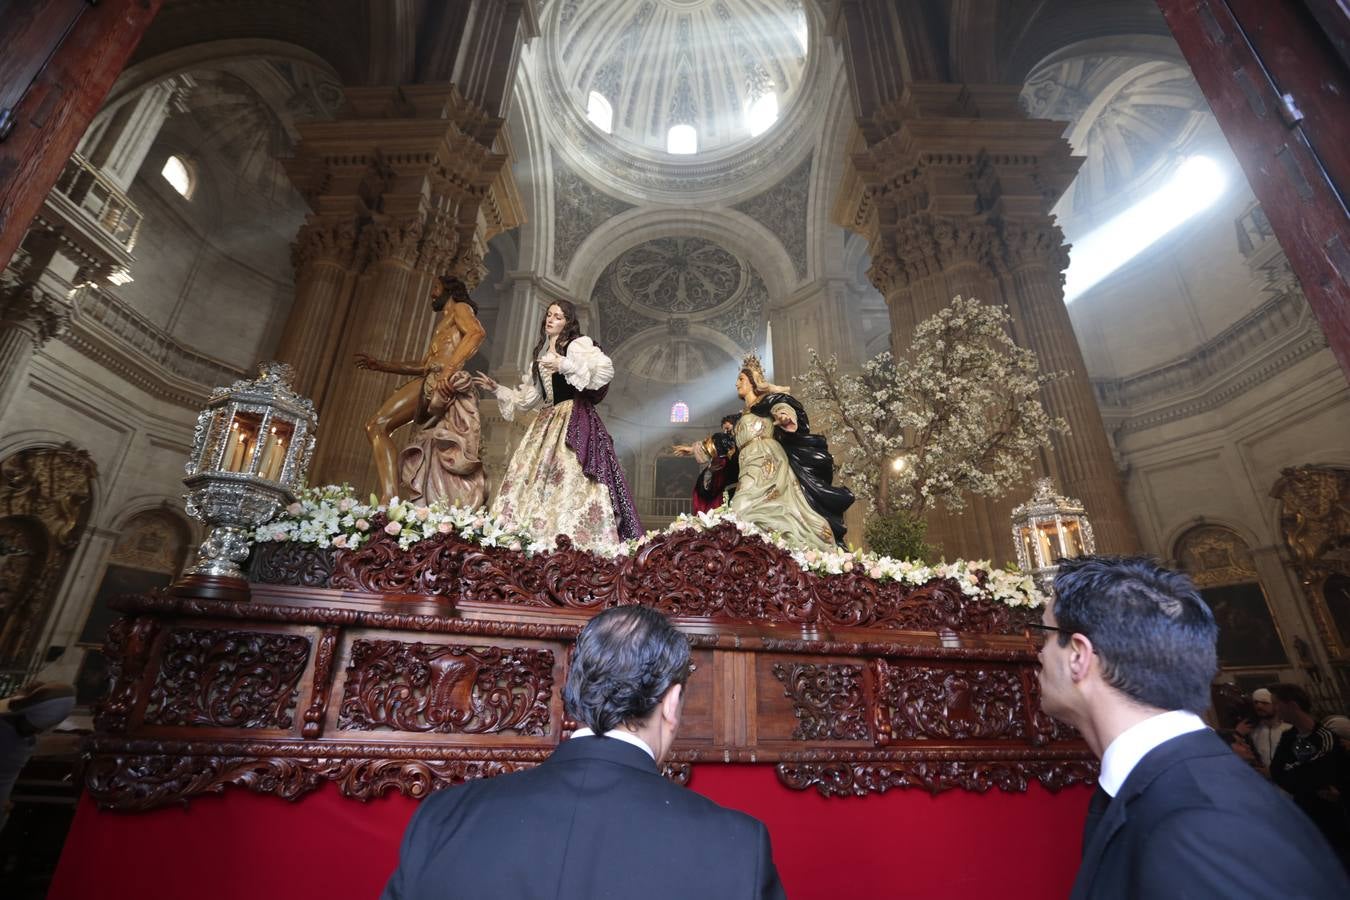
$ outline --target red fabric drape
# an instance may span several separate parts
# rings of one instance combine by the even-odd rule
[[[765,822],[772,837],[774,856],[789,897],[799,900],[846,900],[850,898],[1043,898],[1067,896],[1077,864],[1081,829],[1090,790],[1075,787],[1053,795],[1033,783],[1026,794],[948,792],[936,797],[911,789],[860,798],[830,798],[783,788],[771,766],[704,766],[695,766],[691,787],[721,804],[748,812]],[[82,798],[48,900],[182,900],[254,900],[258,898],[376,898],[396,860],[399,841],[416,802],[396,795],[365,803],[344,799],[330,785],[293,803],[236,789],[194,800],[188,808],[169,808],[136,815],[100,812],[87,797]]]

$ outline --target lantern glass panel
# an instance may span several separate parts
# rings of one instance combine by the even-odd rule
[[[236,410],[231,422],[227,448],[220,467],[224,471],[246,473],[250,471],[258,445],[258,441],[262,424],[262,413]]]
[[[1079,522],[1075,520],[1068,520],[1061,523],[1060,537],[1064,548],[1064,556],[1068,558],[1076,558],[1084,555],[1084,550]]]
[[[1054,560],[1060,559],[1060,542],[1058,542],[1057,529],[1053,518],[1048,522],[1036,522],[1035,527],[1035,533],[1041,549],[1041,555],[1037,560],[1037,568],[1054,565]]]
[[[1039,562],[1036,553],[1035,542],[1033,536],[1033,530],[1030,526],[1024,525],[1019,528],[1019,538],[1025,563],[1028,568],[1035,568],[1039,566]]]
[[[283,473],[287,454],[293,442],[295,427],[294,423],[274,416],[264,440],[258,476],[271,481],[280,481]]]

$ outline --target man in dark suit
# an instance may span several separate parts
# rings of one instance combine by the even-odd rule
[[[453,787],[424,800],[406,830],[398,865],[382,895],[385,900],[430,900],[434,898],[621,898],[783,898],[765,826],[749,816],[725,809],[661,776],[659,762],[671,748],[679,726],[684,687],[691,670],[688,641],[659,613],[643,606],[609,609],[588,622],[578,638],[563,698],[570,717],[585,724],[536,769]]]
[[[1217,669],[1215,620],[1188,579],[1143,559],[1092,557],[1061,561],[1052,601],[1043,615],[1040,681],[1044,711],[1076,727],[1101,760],[1100,784],[1085,825],[1082,863],[1071,896],[1075,898],[1350,897],[1350,880],[1313,824],[1285,797],[1232,752],[1196,715],[1208,707],[1210,683]]]

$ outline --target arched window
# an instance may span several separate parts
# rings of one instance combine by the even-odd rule
[[[1248,545],[1239,534],[1224,526],[1205,524],[1188,530],[1177,541],[1174,554],[1181,568],[1189,575],[1211,609],[1219,626],[1218,653],[1221,667],[1226,670],[1286,666],[1289,660]]]
[[[747,125],[751,136],[758,136],[767,130],[777,121],[779,110],[776,92],[770,91],[751,102],[747,115]]]
[[[670,414],[670,423],[683,424],[688,423],[690,414],[688,404],[682,401],[678,401],[673,404]]]
[[[698,153],[698,138],[696,129],[691,125],[674,125],[669,129],[667,139],[667,151],[672,154],[686,155]]]
[[[191,199],[194,186],[194,180],[188,164],[180,157],[176,155],[172,155],[167,158],[161,172],[162,177],[185,199]]]
[[[588,98],[587,111],[587,118],[598,128],[606,133],[612,133],[613,110],[611,104],[603,95],[596,91],[591,91]]]

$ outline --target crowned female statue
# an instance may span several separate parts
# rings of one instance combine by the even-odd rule
[[[825,437],[811,433],[805,408],[786,388],[769,382],[755,353],[744,358],[736,383],[737,392],[746,405],[735,426],[734,433],[738,450],[739,476],[729,510],[738,518],[766,531],[777,531],[792,543],[810,549],[829,550],[842,543],[845,532],[843,516],[855,498],[849,488],[832,485],[834,463]]]

